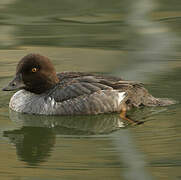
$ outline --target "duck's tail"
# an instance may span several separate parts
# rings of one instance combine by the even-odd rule
[[[130,99],[131,105],[135,107],[146,106],[152,107],[155,106],[167,106],[172,105],[178,103],[178,102],[172,99],[168,98],[157,98],[153,96],[142,86],[134,86],[134,91],[129,91],[132,92],[128,95],[130,95]]]
[[[154,105],[159,106],[167,106],[171,105],[176,104],[179,102],[169,98],[155,98],[156,100],[156,104]]]
[[[179,102],[177,101],[176,101],[170,98],[156,98],[150,94],[148,94],[148,96],[144,98],[144,100],[142,102],[143,105],[146,106],[151,106],[149,107],[153,106],[151,107],[156,106],[167,106],[171,105],[176,104]]]

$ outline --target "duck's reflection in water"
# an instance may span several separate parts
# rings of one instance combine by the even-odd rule
[[[51,128],[56,133],[62,135],[74,135],[83,134],[87,135],[92,134],[107,134],[120,128],[122,128],[126,126],[126,125],[119,116],[118,114],[101,115],[83,116],[51,116],[22,114],[10,110],[10,119],[14,122],[22,127],[34,127]]]
[[[28,163],[29,166],[35,166],[42,162],[46,161],[46,160],[51,154],[52,149],[55,145],[56,135],[73,135],[71,136],[80,135],[89,135],[104,134],[108,134],[112,132],[121,128],[125,127],[123,123],[118,114],[110,115],[86,116],[42,116],[23,114],[17,113],[13,111],[10,111],[10,119],[14,122],[20,126],[20,128],[15,130],[4,131],[4,137],[8,137],[15,146],[17,151],[17,155],[20,160]]]
[[[50,128],[34,127],[21,127],[23,128],[17,130],[7,131],[4,132],[4,136],[9,138],[12,144],[13,143],[15,145],[17,153],[18,158],[23,161],[28,163],[29,166],[33,166],[37,165],[41,162],[42,162],[46,161],[47,157],[49,157],[51,150],[55,143],[55,136],[51,129]]]

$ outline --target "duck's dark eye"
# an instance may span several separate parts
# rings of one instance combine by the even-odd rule
[[[38,69],[36,68],[32,68],[32,72],[34,73],[35,71],[36,73]]]

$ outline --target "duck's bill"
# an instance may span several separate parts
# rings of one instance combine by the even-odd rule
[[[25,86],[24,82],[23,84],[22,76],[23,75],[20,74],[16,75],[12,81],[5,87],[1,90],[6,91],[12,91],[20,89],[23,89]]]

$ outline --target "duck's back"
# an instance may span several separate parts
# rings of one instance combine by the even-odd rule
[[[73,72],[66,72],[57,74],[60,81],[56,86],[47,92],[40,95],[33,94],[24,90],[18,91],[12,98],[10,102],[10,107],[14,110],[20,112],[35,114],[47,114],[63,115],[86,114],[97,114],[115,112],[120,112],[123,106],[128,109],[132,107],[147,106],[151,106],[166,105],[173,104],[173,102],[169,100],[162,100],[154,97],[148,93],[141,83],[129,81],[125,81],[119,78],[112,77],[108,76],[91,74],[87,73]],[[19,102],[21,98],[21,104]]]
[[[123,104],[123,102],[129,107],[151,106],[166,106],[175,103],[175,101],[167,98],[156,98],[151,95],[144,87],[142,83],[133,81],[126,81],[120,78],[105,75],[101,75],[77,72],[64,72],[66,73],[61,73],[60,72],[59,77],[61,81],[60,86],[62,86],[65,88],[59,88],[65,93],[57,93],[60,101],[64,100],[63,95],[65,95],[65,100],[67,96],[69,98],[71,93],[73,98],[79,96],[87,94],[92,94],[96,92],[105,92],[109,93],[113,92],[120,92],[123,94],[124,91],[124,101],[122,101]]]

